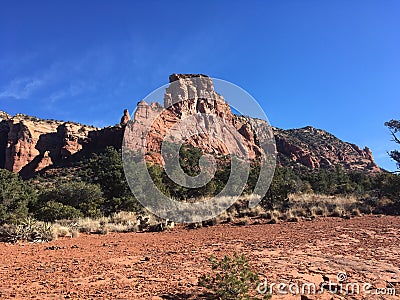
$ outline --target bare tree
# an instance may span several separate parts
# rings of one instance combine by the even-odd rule
[[[400,139],[397,135],[400,131],[400,121],[398,120],[391,120],[387,122],[386,121],[384,125],[389,128],[393,138],[392,140],[398,144],[400,144]],[[393,150],[388,153],[393,160],[395,160],[397,164],[398,172],[400,172],[400,151],[396,150]]]

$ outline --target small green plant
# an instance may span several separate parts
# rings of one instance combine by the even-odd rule
[[[257,293],[256,288],[260,281],[258,274],[254,272],[248,260],[244,254],[240,255],[235,252],[233,257],[226,255],[222,260],[218,261],[214,255],[210,256],[210,260],[212,267],[213,274],[203,275],[199,281],[199,286],[204,287],[213,292],[214,299],[227,300],[243,300],[266,299],[270,299],[271,295],[267,294],[261,295]]]

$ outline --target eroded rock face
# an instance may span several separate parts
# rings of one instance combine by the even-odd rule
[[[4,168],[14,172],[20,173],[23,178],[27,178],[32,177],[36,173],[52,166],[60,166],[66,163],[77,154],[86,154],[100,151],[108,146],[112,146],[116,148],[121,148],[123,133],[123,127],[119,125],[101,129],[72,122],[64,122],[52,120],[44,120],[24,115],[17,115],[12,117],[4,113],[0,113],[0,168]]]
[[[7,119],[11,118],[11,116],[5,112],[1,111],[0,112],[0,122],[3,120],[9,120]]]
[[[259,138],[254,131],[260,132],[266,140],[274,138],[269,131],[259,130],[267,126],[266,121],[243,116],[234,115],[225,99],[215,91],[211,78],[205,75],[187,74],[172,74],[170,78],[171,86],[165,90],[164,106],[158,103],[147,103],[143,100],[138,103],[133,120],[129,120],[129,114],[126,109],[119,125],[100,129],[75,123],[50,120],[43,120],[23,115],[10,116],[0,110],[0,167],[19,173],[26,178],[50,166],[60,165],[80,153],[90,153],[100,151],[109,145],[120,149],[125,129],[130,130],[133,138],[127,142],[132,149],[139,149],[146,144],[147,159],[155,163],[163,164],[159,154],[162,141],[170,130],[177,130],[175,126],[181,119],[196,115],[204,130],[186,141],[205,152],[220,155],[228,155],[231,147],[243,145],[251,160],[259,156],[260,150]],[[356,145],[344,142],[325,131],[309,127],[297,129],[285,130],[273,128],[278,154],[278,164],[286,166],[302,166],[310,169],[331,168],[340,164],[344,169],[371,172],[380,172],[381,170],[374,161],[371,151],[368,147],[361,149]],[[215,116],[221,120],[220,126],[216,126],[206,115]],[[228,127],[234,129],[235,133],[226,131]],[[191,84],[195,77],[197,85]],[[187,99],[184,101],[174,101],[174,99]],[[150,123],[151,130],[147,132]],[[221,142],[221,136],[226,143]],[[276,149],[268,149],[272,152]]]
[[[211,78],[205,75],[183,74],[172,74],[170,78],[171,85],[167,88],[164,98],[165,111],[159,104],[154,103],[148,104],[144,101],[139,102],[133,120],[128,128],[132,135],[132,140],[126,143],[137,143],[128,146],[138,150],[143,144],[147,146],[148,160],[158,163],[163,163],[159,155],[161,144],[165,136],[179,121],[192,115],[197,115],[201,122],[207,123],[206,119],[202,120],[200,114],[215,115],[222,119],[228,124],[234,127],[243,138],[242,144],[248,152],[251,159],[256,158],[260,153],[259,140],[253,129],[265,128],[268,124],[262,120],[241,116],[234,115],[225,99],[215,91]],[[283,165],[300,165],[310,169],[332,168],[336,165],[340,165],[347,170],[375,172],[382,171],[375,163],[371,152],[367,147],[363,150],[353,144],[343,142],[327,132],[309,126],[304,128],[289,130],[273,129],[278,153],[278,164]],[[193,137],[187,141],[194,146],[199,148],[208,153],[228,155],[230,146],[236,143],[233,137],[225,134],[214,124],[210,124],[206,132]],[[219,142],[218,136],[223,137],[226,144]],[[150,131],[146,133],[146,128],[152,123]],[[265,135],[264,139],[274,138]],[[196,84],[192,84],[194,77]]]
[[[311,169],[328,168],[332,168],[336,165],[341,165],[345,170],[376,172],[382,171],[376,164],[369,148],[367,147],[363,150],[356,145],[344,142],[340,140],[328,132],[308,126],[304,128],[287,130],[283,130],[276,128],[274,130],[277,148],[280,158],[281,164],[286,165],[291,165],[298,163]]]
[[[5,160],[4,167],[11,171],[20,172],[22,176],[26,177],[47,167],[63,160],[82,150],[83,146],[87,139],[89,132],[96,129],[92,127],[70,122],[65,123],[52,120],[43,120],[23,115],[17,115],[7,121],[9,129],[7,137],[7,143],[5,151]]]
[[[207,153],[225,156],[232,153],[241,157],[247,157],[254,160],[260,155],[261,151],[257,138],[251,125],[253,119],[236,116],[232,113],[229,105],[222,96],[215,92],[211,78],[204,75],[180,74],[172,74],[170,78],[171,84],[166,90],[164,98],[164,107],[156,103],[147,104],[144,100],[139,102],[134,115],[134,120],[127,125],[128,132],[125,136],[125,147],[135,150],[145,147],[148,154],[147,159],[156,163],[163,164],[160,153],[162,142],[169,133],[178,140],[183,140]],[[264,126],[265,134],[269,133],[269,138],[272,139],[272,132],[264,120],[258,126]]]
[[[167,108],[174,113],[179,118],[181,118],[198,113],[209,114],[214,114],[217,116],[230,122],[232,121],[233,115],[228,104],[222,96],[215,92],[211,78],[205,75],[181,74],[174,74],[170,76],[170,85],[166,90],[164,98],[164,107]]]

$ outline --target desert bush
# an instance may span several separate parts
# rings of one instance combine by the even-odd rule
[[[101,225],[99,220],[97,220],[89,218],[81,218],[77,220],[76,228],[77,228],[79,232],[86,233],[91,233],[100,231]]]
[[[0,168],[0,224],[11,223],[17,223],[22,220],[28,217],[28,206],[32,203],[36,202],[37,196],[35,192],[28,184],[18,177],[18,175],[9,171]]]
[[[232,258],[227,255],[220,261],[216,259],[214,255],[211,256],[210,260],[212,267],[212,274],[203,275],[199,280],[199,286],[203,287],[213,292],[214,298],[223,300],[270,299],[271,295],[261,295],[256,293],[256,288],[260,281],[258,274],[254,272],[248,260],[244,254],[240,255],[235,252]]]
[[[188,224],[187,228],[192,229],[198,229],[203,227],[203,226],[202,222],[198,222],[196,223],[192,223]]]
[[[327,212],[326,207],[320,207],[316,205],[317,206],[311,206],[310,211],[310,215],[313,216],[322,216],[327,215]]]
[[[36,218],[48,222],[53,222],[56,220],[67,219],[71,220],[83,217],[83,214],[77,209],[71,206],[62,204],[58,202],[53,201],[49,201],[35,213]]]
[[[83,215],[89,217],[98,217],[102,215],[100,209],[100,208],[104,201],[102,191],[98,185],[88,183],[80,181],[72,181],[68,182],[58,182],[53,187],[42,190],[39,196],[39,202],[37,206],[39,210],[43,210],[51,214],[51,217],[59,218],[63,214],[62,210],[66,210],[65,214],[69,214],[74,218],[78,215]],[[39,217],[46,217],[42,213]],[[76,209],[72,211],[71,207]],[[80,214],[76,211],[77,210],[82,213]],[[64,207],[60,206],[61,203]]]
[[[334,208],[330,211],[329,216],[334,217],[341,217],[345,215],[345,212],[341,209],[337,207]]]

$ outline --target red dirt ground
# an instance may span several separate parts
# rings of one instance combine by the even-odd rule
[[[367,216],[345,220],[337,218],[323,218],[312,221],[301,221],[297,223],[266,224],[235,226],[227,224],[192,230],[181,227],[163,233],[113,233],[105,235],[82,235],[77,238],[64,238],[41,244],[0,244],[0,298],[7,299],[199,299],[204,290],[197,286],[199,276],[211,270],[208,258],[213,253],[218,257],[235,252],[245,253],[256,270],[266,275],[269,283],[313,282],[318,286],[329,279],[335,282],[338,272],[346,273],[348,283],[371,283],[370,294],[357,295],[355,299],[399,299],[398,296],[376,295],[376,288],[396,287],[399,295],[400,270],[399,263],[400,217],[376,216]],[[332,295],[325,291],[322,295],[312,296],[275,295],[272,299],[354,299],[348,295]]]

